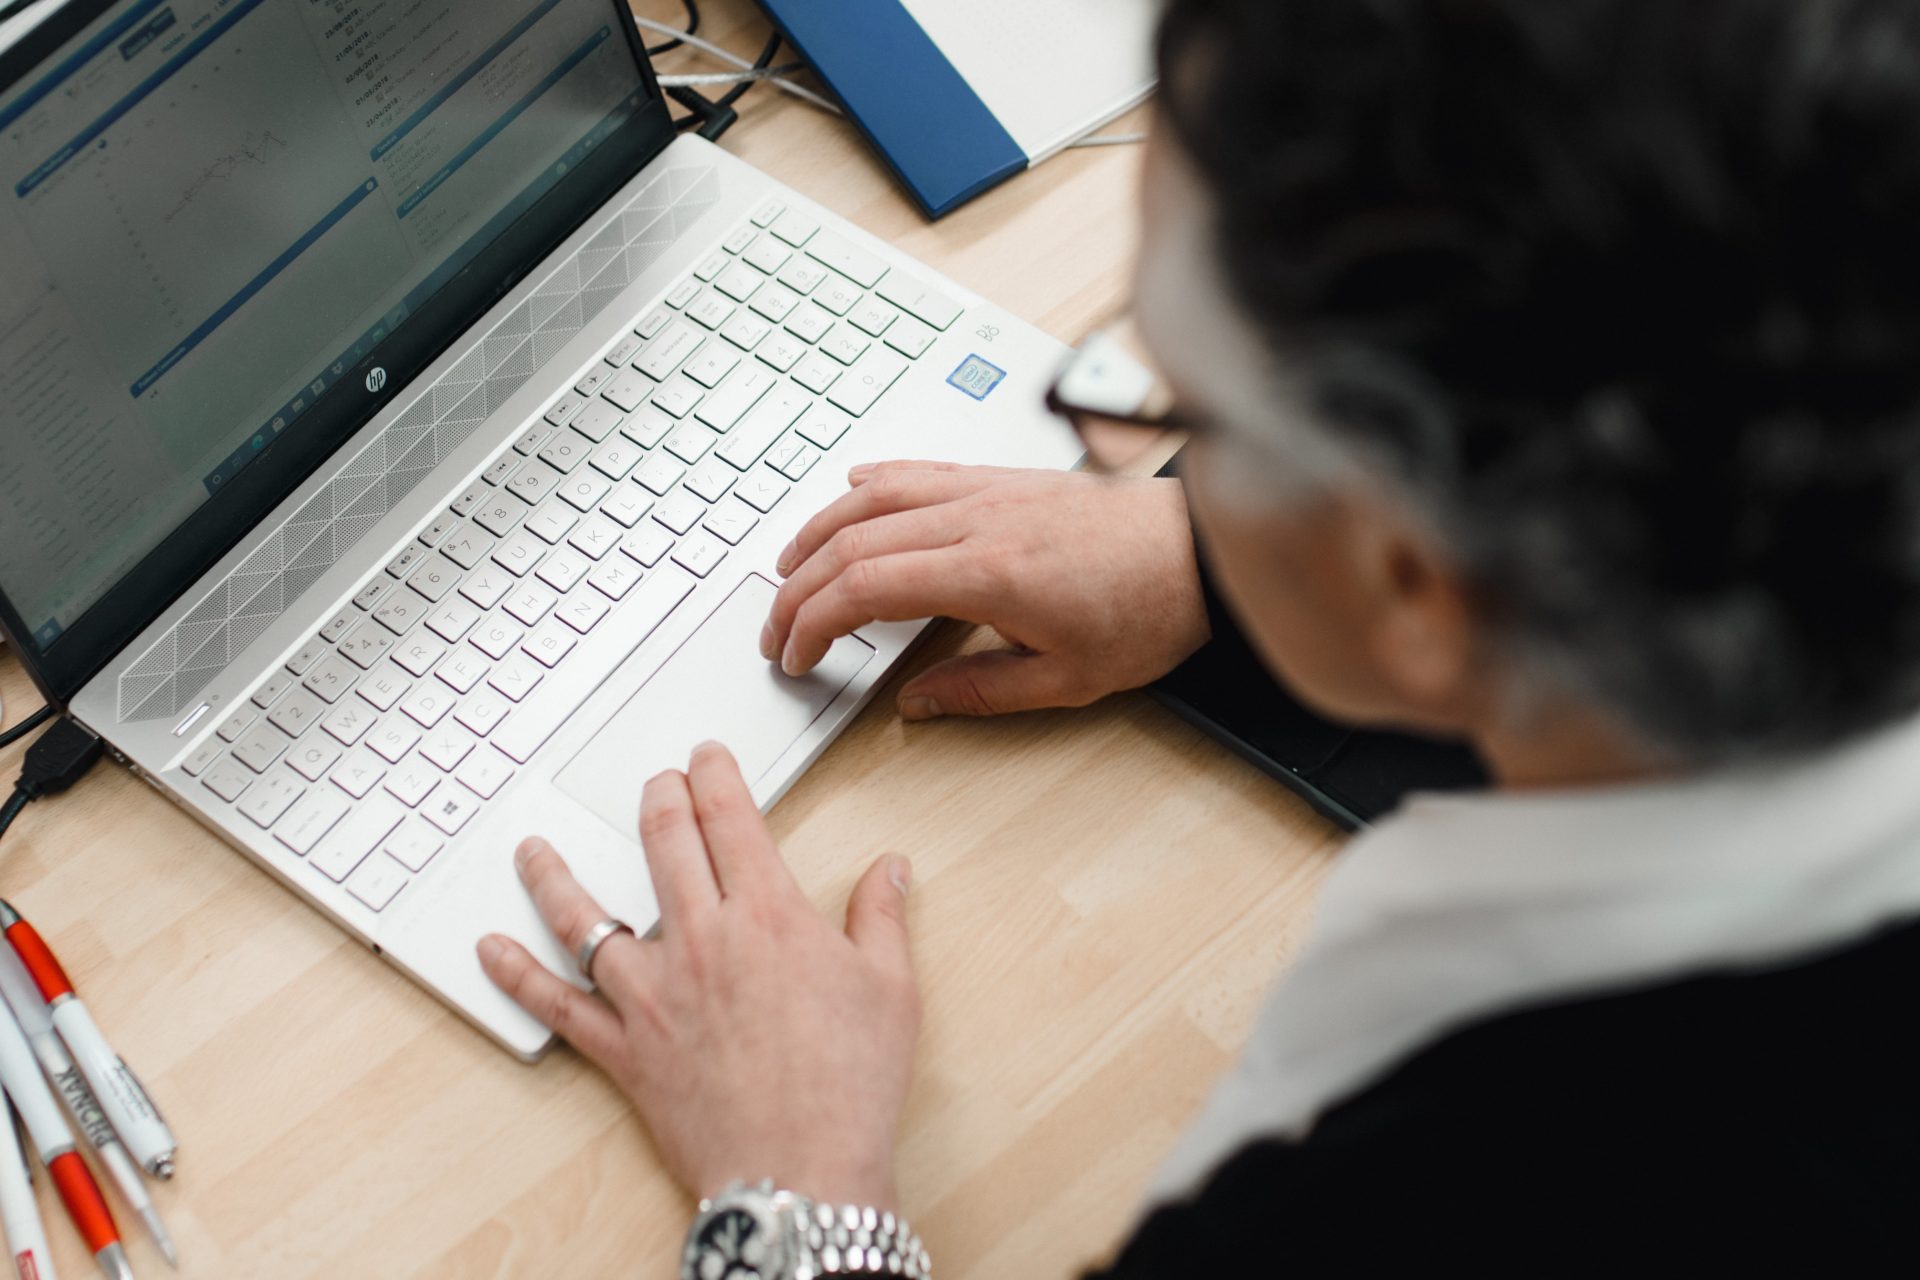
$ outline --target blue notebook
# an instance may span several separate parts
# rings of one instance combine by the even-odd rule
[[[832,91],[928,215],[937,218],[1008,177],[1038,162],[1137,104],[1153,88],[1152,33],[1157,7],[1153,0],[761,0],[762,7]]]

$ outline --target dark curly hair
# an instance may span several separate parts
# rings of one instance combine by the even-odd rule
[[[1306,386],[1331,434],[1386,464],[1393,482],[1444,531],[1496,635],[1685,758],[1709,761],[1816,747],[1888,722],[1920,706],[1920,183],[1920,0],[1171,0],[1160,32],[1164,114],[1211,192],[1219,251],[1240,305]]]

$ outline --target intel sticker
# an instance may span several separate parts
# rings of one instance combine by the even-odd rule
[[[1005,371],[976,355],[969,355],[957,369],[947,378],[948,383],[978,400],[983,400],[1006,376]]]

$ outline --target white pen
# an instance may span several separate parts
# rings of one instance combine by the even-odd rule
[[[44,1072],[80,1131],[91,1140],[99,1157],[129,1205],[136,1210],[169,1263],[177,1266],[177,1253],[133,1159],[119,1139],[88,1084],[57,1034],[46,1004],[17,954],[8,946],[0,945],[0,994],[15,1016]]]
[[[4,1224],[9,1251],[18,1274],[24,1280],[58,1280],[28,1174],[25,1155],[13,1117],[10,1103],[0,1097],[0,1219]]]
[[[24,965],[49,1008],[52,1023],[74,1058],[115,1130],[142,1168],[164,1181],[173,1175],[176,1141],[134,1071],[110,1047],[66,973],[37,931],[6,902],[0,899],[0,929]]]
[[[19,1110],[22,1125],[47,1170],[73,1224],[109,1280],[132,1280],[132,1273],[111,1212],[93,1176],[75,1147],[75,1142],[21,1028],[9,1009],[0,1008],[0,1082]]]

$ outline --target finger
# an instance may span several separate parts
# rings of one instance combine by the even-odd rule
[[[843,528],[790,572],[778,590],[761,637],[761,654],[771,660],[783,652],[794,618],[806,600],[857,561],[915,550],[935,550],[951,546],[961,538],[959,526],[951,508],[939,507],[883,515]]]
[[[593,1061],[603,1064],[613,1059],[622,1045],[622,1024],[617,1014],[606,1004],[551,973],[518,943],[499,935],[487,935],[477,947],[480,962],[488,977],[505,993],[544,1026],[567,1040]]]
[[[687,777],[671,769],[649,779],[643,790],[639,828],[641,841],[662,914],[663,931],[670,932],[690,916],[716,908],[721,894],[695,814]]]
[[[1080,705],[1078,678],[1066,662],[1054,655],[997,650],[959,656],[936,664],[906,684],[899,693],[898,708],[903,720],[924,720],[946,715],[987,716],[1048,707]]]
[[[911,866],[907,859],[898,855],[888,855],[877,860],[857,883],[849,899],[846,932],[855,945],[886,968],[904,977],[911,977],[911,961],[906,914],[906,900],[911,878]]]
[[[577,954],[589,930],[610,915],[576,880],[560,855],[543,838],[531,837],[523,841],[514,854],[519,874],[543,920],[569,954]],[[620,933],[606,939],[595,953],[592,976],[617,1000],[632,995],[642,982],[642,946],[632,933]]]
[[[966,464],[934,460],[889,460],[879,462],[858,464],[849,469],[848,478],[850,486],[864,483],[876,473],[910,470],[957,472],[974,472],[987,475],[1005,475],[1026,472],[1033,469]]]
[[[880,516],[942,504],[969,495],[994,483],[1001,476],[932,469],[911,469],[894,467],[841,495],[810,518],[776,560],[776,571],[786,576],[840,531]]]
[[[799,892],[732,753],[718,742],[706,742],[694,748],[687,776],[695,811],[723,897],[758,892]]]
[[[782,654],[781,667],[790,676],[802,675],[816,666],[835,640],[875,621],[903,621],[943,615],[981,623],[992,596],[983,567],[957,548],[905,552],[857,561],[807,599],[797,611]]]

